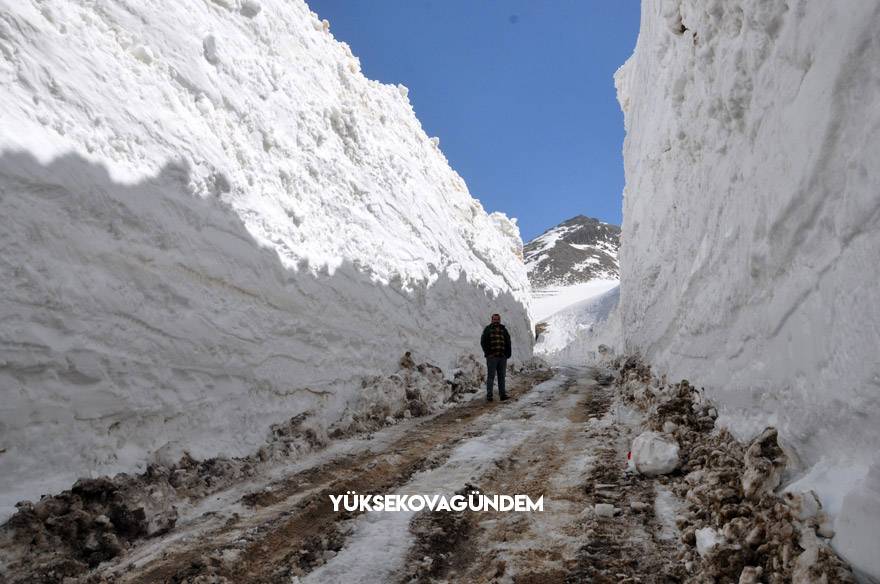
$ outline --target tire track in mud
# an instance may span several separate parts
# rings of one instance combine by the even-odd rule
[[[376,513],[355,522],[349,543],[337,556],[303,580],[307,583],[342,582],[392,582],[401,578],[405,580],[430,578],[433,572],[443,570],[442,561],[459,541],[467,537],[467,516],[453,512],[421,514],[410,511],[403,513]],[[560,400],[572,401],[570,396],[561,395],[566,379],[566,375],[559,375],[537,386],[520,400],[498,406],[496,414],[485,419],[480,432],[459,443],[443,464],[420,473],[398,489],[396,493],[445,495],[460,494],[477,488],[475,482],[485,475],[521,444],[537,434],[537,429],[554,418],[560,408],[556,403]],[[527,421],[533,417],[538,424]]]
[[[411,570],[397,581],[427,583],[436,581],[493,582],[510,578],[512,564],[517,564],[516,572],[526,566],[541,566],[534,575],[539,575],[546,563],[556,563],[560,559],[558,549],[529,549],[525,542],[550,525],[534,520],[553,514],[556,521],[559,510],[551,511],[547,506],[564,506],[566,512],[578,504],[580,486],[574,484],[562,485],[551,493],[547,483],[566,463],[568,442],[584,419],[581,406],[590,394],[578,398],[574,394],[584,391],[585,385],[570,377],[553,399],[546,399],[539,405],[554,409],[560,421],[542,422],[538,433],[515,449],[505,458],[495,462],[495,467],[478,479],[480,491],[485,494],[525,494],[535,500],[544,495],[545,513],[462,512],[452,521],[447,513],[419,514],[411,527],[418,540],[410,554]],[[549,579],[536,579],[532,581],[560,582],[560,566],[556,566],[544,575]],[[439,529],[447,535],[441,547],[426,545]],[[518,415],[527,420],[533,415],[525,410]],[[526,573],[520,573],[518,581],[528,581]],[[561,526],[554,523],[552,530],[558,530]],[[452,522],[453,530],[447,527]]]
[[[581,370],[577,379],[570,379],[562,393],[582,393],[570,411],[560,411],[561,423],[547,426],[531,440],[516,449],[492,471],[478,479],[482,492],[489,494],[528,494],[533,500],[544,495],[544,512],[532,513],[465,512],[451,531],[453,551],[449,542],[421,558],[430,545],[417,545],[410,561],[426,566],[426,570],[413,570],[399,582],[457,581],[478,583],[511,582],[515,584],[567,583],[678,582],[671,562],[674,543],[660,540],[653,535],[660,530],[653,511],[655,480],[625,473],[625,461],[630,437],[626,428],[618,424],[598,422],[610,416],[614,398],[612,390],[601,388]],[[595,503],[611,503],[622,510],[616,517],[600,518],[591,510]],[[431,537],[435,531],[417,523],[426,519],[419,517],[413,523],[413,532]],[[639,502],[635,510],[629,506],[632,501]]]
[[[409,429],[392,445],[378,445],[379,450],[339,456],[323,464],[298,472],[273,483],[270,487],[244,496],[242,501],[254,510],[252,514],[231,517],[223,524],[201,533],[190,535],[187,542],[171,536],[159,557],[149,557],[140,565],[125,560],[120,564],[112,565],[90,578],[88,582],[195,584],[204,582],[246,584],[289,583],[293,577],[307,574],[322,563],[326,556],[342,548],[346,542],[347,532],[343,525],[358,513],[334,512],[328,496],[354,488],[361,494],[388,492],[405,483],[417,472],[441,465],[459,442],[480,433],[479,422],[483,415],[493,411],[493,405],[478,399],[452,408]],[[511,379],[512,404],[536,385],[552,377],[551,371],[540,371]]]
[[[625,472],[624,462],[631,438],[622,424],[615,424],[606,429],[607,441],[597,449],[595,463],[589,479],[584,485],[584,492],[593,504],[608,503],[620,509],[620,514],[613,517],[590,516],[583,534],[585,541],[578,551],[576,564],[564,579],[567,584],[590,582],[597,584],[662,583],[680,582],[683,577],[682,567],[674,562],[675,543],[658,538],[661,527],[655,515],[655,496],[658,479]],[[608,390],[596,391],[595,397],[588,405],[588,411],[596,416],[607,413],[612,405],[614,395]]]

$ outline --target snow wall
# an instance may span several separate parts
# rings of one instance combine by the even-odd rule
[[[618,95],[626,120],[621,316],[625,348],[642,352],[659,370],[701,385],[723,405],[723,422],[743,437],[768,425],[777,426],[789,451],[799,459],[794,488],[814,488],[837,519],[834,545],[863,572],[880,578],[880,460],[880,261],[880,2],[873,0],[826,2],[819,0],[644,0],[637,50],[617,74]]]
[[[501,312],[513,336],[515,361],[531,356],[532,338],[527,306],[529,290],[517,226],[501,214],[487,214],[418,122],[404,88],[365,79],[352,52],[299,0],[125,1],[100,2],[0,0],[0,517],[7,518],[16,501],[67,488],[79,476],[139,470],[157,448],[170,457],[186,449],[196,457],[249,454],[264,443],[270,425],[309,410],[325,427],[359,405],[362,377],[392,373],[405,350],[450,372],[460,354],[480,353],[479,334],[493,312]]]

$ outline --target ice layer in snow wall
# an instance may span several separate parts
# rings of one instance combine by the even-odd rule
[[[773,424],[795,459],[791,478],[802,477],[797,488],[816,488],[829,511],[851,521],[838,521],[835,544],[859,569],[879,577],[880,505],[876,452],[880,451],[880,72],[880,1],[828,2],[817,0],[644,0],[637,50],[615,77],[626,122],[625,159],[626,174],[620,307],[625,344],[670,374],[702,385],[723,407],[722,422],[746,436]]]
[[[0,0],[0,392],[0,519],[8,516],[15,501],[68,487],[79,476],[138,470],[155,450],[201,456],[250,454],[264,442],[269,425],[307,411],[325,427],[357,405],[363,376],[391,373],[404,350],[449,372],[459,355],[480,352],[479,335],[491,312],[501,312],[513,336],[515,361],[531,354],[527,282],[518,227],[503,214],[487,214],[418,122],[404,88],[365,79],[355,56],[301,0],[102,2]]]

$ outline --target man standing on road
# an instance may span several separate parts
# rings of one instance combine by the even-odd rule
[[[499,397],[501,401],[508,400],[505,385],[506,367],[507,359],[511,357],[512,351],[510,336],[506,328],[501,323],[500,314],[492,314],[490,324],[484,328],[481,338],[481,346],[486,357],[488,373],[487,378],[487,402],[493,401],[493,385],[494,379],[497,373]]]

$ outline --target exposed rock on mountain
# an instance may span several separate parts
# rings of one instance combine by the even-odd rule
[[[534,288],[542,288],[556,285],[566,286],[590,281],[596,279],[619,279],[618,253],[619,245],[620,227],[606,223],[582,215],[578,215],[550,229],[524,246],[524,254],[529,278]]]

